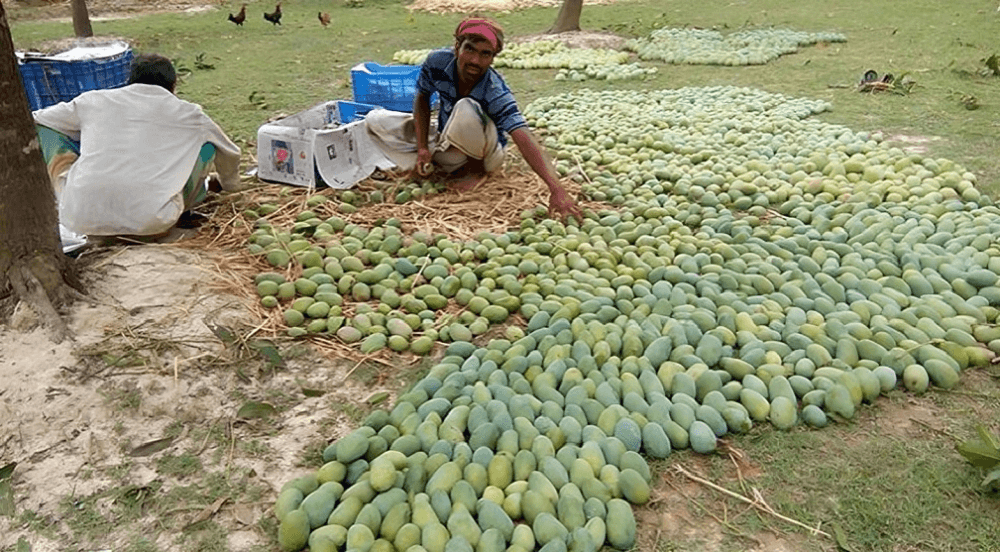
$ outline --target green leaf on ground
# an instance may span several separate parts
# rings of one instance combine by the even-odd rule
[[[321,396],[325,394],[325,390],[312,388],[307,387],[304,381],[300,379],[296,379],[296,381],[300,387],[303,394],[307,397],[317,397]]]
[[[975,466],[981,468],[990,469],[1000,464],[1000,448],[994,445],[992,438],[988,436],[987,440],[977,439],[972,439],[956,445],[957,451],[969,462]]]
[[[0,468],[0,481],[7,479],[11,477],[17,465],[17,462],[12,462]]]
[[[996,76],[1000,76],[1000,57],[996,54],[994,54],[985,60],[985,64],[988,69]]]
[[[836,543],[839,552],[852,552],[847,543],[847,538],[846,534],[838,522],[834,522],[830,524],[833,530]]]
[[[383,402],[389,398],[389,393],[384,391],[373,394],[365,401],[374,406]]]
[[[237,417],[242,419],[265,418],[276,412],[275,407],[267,403],[252,401],[248,401],[240,407],[237,413]]]
[[[237,340],[236,334],[230,329],[220,325],[206,323],[206,326],[227,346],[233,345]]]
[[[13,496],[13,488],[8,480],[2,480],[0,483],[0,516],[14,517],[15,512],[15,506]]]
[[[978,434],[983,443],[984,443],[999,451],[1000,451],[1000,441],[994,435],[990,434],[987,428],[981,424],[978,424],[976,428]]]
[[[174,437],[167,437],[145,443],[137,447],[130,452],[130,456],[137,457],[149,456],[155,453],[169,448],[173,443]]]
[[[250,345],[259,352],[268,364],[269,368],[284,368],[285,364],[284,360],[276,346],[265,340],[254,340]]]

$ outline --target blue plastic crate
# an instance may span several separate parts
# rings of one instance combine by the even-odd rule
[[[420,70],[420,66],[408,65],[396,65],[384,66],[374,62],[367,62],[357,66],[351,70],[353,97],[354,101],[383,107],[395,111],[411,112],[416,91],[416,83]]]
[[[119,54],[104,58],[70,61],[27,58],[18,65],[22,80],[32,111],[65,101],[69,101],[85,91],[115,88],[127,85],[134,56],[130,49]]]

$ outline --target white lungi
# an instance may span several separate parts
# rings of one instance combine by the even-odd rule
[[[504,157],[504,150],[499,141],[495,123],[487,116],[478,102],[470,98],[463,98],[456,103],[451,115],[441,133],[436,132],[436,125],[432,122],[428,140],[434,161],[448,172],[453,172],[466,164],[470,158],[482,160],[486,171],[493,172],[501,167]],[[374,109],[365,116],[366,126],[374,142],[400,169],[410,170],[415,167],[417,156],[416,132],[412,113],[408,113],[381,109]]]

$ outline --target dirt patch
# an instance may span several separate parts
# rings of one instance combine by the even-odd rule
[[[935,408],[931,399],[924,397],[906,397],[898,403],[891,403],[883,405],[872,413],[869,421],[870,429],[878,429],[884,435],[904,439],[917,438],[929,431],[943,431],[936,419],[939,414],[939,409]]]
[[[922,136],[898,134],[887,137],[886,141],[890,144],[899,147],[906,152],[921,155],[927,154],[930,150],[930,145],[942,139],[941,137],[933,136]]]
[[[650,528],[649,532],[644,531],[640,538],[643,550],[655,550],[667,542],[678,542],[697,543],[700,549],[706,552],[718,551],[723,538],[721,525],[711,517],[712,512],[705,509],[705,501],[714,502],[707,489],[692,482],[676,472],[667,472],[662,475],[662,483],[657,489],[649,506],[637,511],[637,522],[644,528]]]
[[[229,550],[247,550],[271,541],[273,535],[256,527],[269,510],[277,489],[292,477],[314,471],[318,449],[357,425],[351,409],[363,412],[365,398],[382,389],[391,393],[399,383],[344,379],[353,364],[304,350],[279,370],[263,370],[260,363],[219,337],[221,328],[247,333],[258,321],[246,297],[220,289],[217,272],[220,256],[173,246],[152,245],[110,248],[94,254],[84,275],[93,302],[77,304],[67,317],[76,340],[52,345],[44,329],[25,331],[8,327],[0,331],[0,380],[6,382],[0,394],[0,463],[17,462],[12,482],[16,517],[0,517],[0,549],[12,549],[19,536],[31,534],[32,551],[66,550],[65,543],[74,542],[86,549],[122,549],[135,537],[141,520],[102,533],[103,520],[122,515],[116,489],[146,489],[146,512],[156,515],[159,529],[148,535],[162,551],[189,549],[172,533],[186,530],[196,514],[217,499],[194,491],[214,478],[227,478],[227,499],[205,519],[222,528]],[[237,416],[239,409],[251,400],[272,405],[275,414],[259,418]],[[50,528],[47,539],[29,532],[26,518]],[[86,513],[91,525],[80,526]],[[73,537],[63,532],[73,525]],[[184,465],[198,466],[195,474]]]

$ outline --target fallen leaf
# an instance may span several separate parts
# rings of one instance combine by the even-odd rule
[[[0,480],[4,480],[9,478],[12,476],[13,472],[17,465],[17,462],[12,462],[0,468]]]
[[[137,447],[130,452],[130,456],[135,457],[149,456],[155,453],[166,449],[170,447],[174,441],[174,437],[167,437],[145,443]]]
[[[1000,450],[990,444],[977,440],[970,440],[956,445],[957,451],[969,462],[975,466],[981,468],[990,469],[1000,464]]]
[[[276,411],[274,407],[267,403],[253,401],[249,401],[241,406],[237,413],[237,417],[246,419],[255,418],[264,418],[271,415]]]
[[[384,391],[373,394],[367,400],[367,402],[372,405],[376,405],[381,403],[385,401],[385,400],[389,398],[389,393]]]
[[[976,428],[978,434],[983,442],[996,449],[1000,450],[1000,441],[994,435],[990,434],[986,427],[979,423]]]
[[[257,349],[267,362],[270,368],[284,368],[285,363],[278,350],[274,345],[266,341],[257,340],[252,343],[253,348]]]
[[[13,489],[9,481],[5,480],[0,481],[0,516],[14,517],[15,512],[15,508],[13,494]]]
[[[851,552],[851,551],[847,544],[847,539],[846,535],[841,527],[838,522],[833,522],[831,526],[834,532],[835,539],[839,552]]]
[[[216,501],[199,512],[185,527],[189,527],[196,524],[207,520],[217,513],[223,504],[228,500],[229,496],[223,496],[216,500]]]
[[[985,60],[985,64],[987,68],[991,70],[994,75],[1000,75],[1000,57],[997,56],[997,54],[994,54]]]
[[[237,340],[236,334],[229,329],[223,326],[208,323],[204,323],[226,346],[234,344]]]
[[[302,380],[297,378],[296,381],[300,387],[303,394],[307,397],[318,397],[324,395],[325,391],[320,389],[308,388]]]

